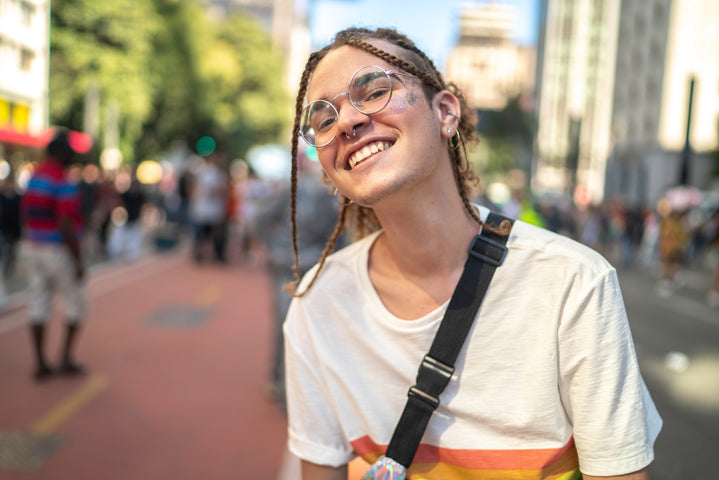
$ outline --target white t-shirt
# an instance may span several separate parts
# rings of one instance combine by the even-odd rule
[[[226,212],[227,196],[227,179],[224,173],[216,166],[212,164],[203,164],[196,174],[194,189],[190,202],[190,215],[192,220],[198,223],[218,223],[224,220]]]
[[[629,473],[647,466],[653,459],[653,445],[662,423],[641,377],[615,270],[596,252],[574,241],[517,220],[508,242],[509,252],[503,265],[496,271],[477,318],[456,363],[456,371],[440,399],[409,471],[425,478],[483,478],[500,473],[507,478],[556,478],[579,469],[586,474],[604,476]],[[423,356],[429,349],[448,302],[425,317],[409,321],[397,318],[385,308],[369,279],[368,253],[379,232],[330,255],[316,283],[304,297],[293,300],[285,325],[290,450],[304,461],[339,467],[359,455],[371,463],[386,450]],[[480,206],[483,219],[489,213]]]

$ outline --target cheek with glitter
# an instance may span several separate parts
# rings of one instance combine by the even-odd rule
[[[405,110],[409,107],[413,106],[418,103],[419,99],[416,93],[409,91],[403,93],[399,95],[393,95],[389,104],[386,108],[395,111],[401,111]]]

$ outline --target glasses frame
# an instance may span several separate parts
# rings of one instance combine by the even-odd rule
[[[305,116],[308,109],[317,104],[326,104],[330,106],[334,112],[338,121],[339,119],[339,111],[333,103],[341,96],[347,95],[350,103],[355,110],[365,115],[372,115],[381,112],[389,103],[392,97],[394,90],[394,84],[392,80],[392,75],[400,75],[413,78],[417,78],[413,75],[408,73],[395,71],[390,69],[389,70],[377,65],[371,64],[359,67],[353,74],[348,85],[348,91],[337,94],[331,101],[323,99],[314,100],[303,107],[300,115],[299,134],[307,144],[315,148],[322,148],[332,143],[337,137],[336,133],[330,140],[322,144],[314,144],[305,136],[302,126],[304,122],[302,120]],[[369,112],[360,110],[350,95],[350,89],[359,72],[369,67],[373,67],[385,73],[390,83],[390,89],[385,103],[377,109]]]

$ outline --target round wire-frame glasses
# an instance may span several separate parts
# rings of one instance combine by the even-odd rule
[[[330,101],[322,99],[313,101],[306,105],[301,112],[299,127],[299,132],[303,139],[311,146],[318,148],[329,145],[336,138],[337,132],[335,127],[339,117],[339,113],[334,103],[340,96],[347,95],[351,104],[358,112],[368,115],[378,113],[386,107],[391,99],[393,90],[392,75],[401,75],[412,77],[412,75],[406,73],[387,70],[375,65],[368,65],[359,68],[351,78],[347,92],[340,93]]]

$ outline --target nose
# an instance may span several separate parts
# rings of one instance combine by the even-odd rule
[[[354,136],[356,130],[368,123],[369,119],[368,115],[358,111],[347,98],[346,100],[341,102],[338,108],[338,118],[337,125],[339,130],[338,134],[344,134],[347,139]]]

